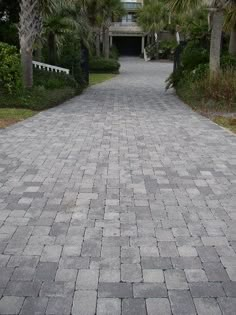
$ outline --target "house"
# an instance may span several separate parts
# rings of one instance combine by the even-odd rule
[[[139,55],[144,52],[145,38],[145,34],[140,27],[136,23],[137,14],[137,10],[143,6],[143,0],[121,0],[123,3],[126,11],[126,15],[122,17],[119,21],[114,21],[111,26],[109,30],[110,42],[110,46],[115,45],[121,55]]]

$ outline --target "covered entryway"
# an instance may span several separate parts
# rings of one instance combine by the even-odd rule
[[[117,48],[121,56],[138,56],[141,54],[142,46],[142,37],[140,36],[138,37],[137,35],[136,37],[132,36],[113,36],[113,43]]]

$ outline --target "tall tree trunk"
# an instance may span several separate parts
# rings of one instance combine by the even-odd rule
[[[26,48],[21,46],[21,59],[22,71],[23,83],[25,88],[31,88],[33,85],[33,75],[32,56],[32,51]]]
[[[210,53],[210,77],[213,78],[216,76],[220,69],[220,64],[221,46],[222,32],[223,28],[224,16],[223,10],[218,10],[213,13],[212,24],[211,38]]]
[[[105,55],[105,47],[106,43],[104,42],[106,42],[105,35],[105,26],[103,26],[102,31],[102,52],[104,57]]]
[[[230,37],[229,48],[229,54],[234,55],[236,55],[236,26],[235,24],[231,31]]]
[[[100,30],[96,32],[96,56],[99,57],[100,57]]]
[[[20,49],[22,66],[23,80],[23,86],[30,89],[33,85],[32,56],[33,46],[37,36],[41,33],[42,29],[42,18],[40,6],[39,1],[25,0],[20,0],[20,10],[19,33]]]
[[[109,59],[110,49],[109,34],[109,28],[106,28],[105,31],[105,48],[104,55],[106,59]]]
[[[54,65],[56,64],[56,43],[55,34],[53,32],[49,32],[48,39],[48,60],[49,64]]]

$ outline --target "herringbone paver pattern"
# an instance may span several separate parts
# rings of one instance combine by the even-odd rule
[[[190,110],[173,93],[164,91],[164,81],[170,72],[173,65],[162,63],[146,63],[138,59],[123,59],[121,75],[112,80],[88,89],[84,94],[64,104],[0,132],[0,314],[46,315],[188,315],[197,314],[202,315],[236,315],[236,137]]]

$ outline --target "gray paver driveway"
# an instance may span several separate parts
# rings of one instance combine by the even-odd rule
[[[173,65],[165,63],[145,63],[138,59],[122,59],[121,75],[112,80],[88,89],[84,94],[64,104],[0,132],[0,314],[49,315],[146,315],[185,315],[197,314],[201,315],[236,314],[236,137],[191,111],[171,92],[165,93],[164,82]]]

